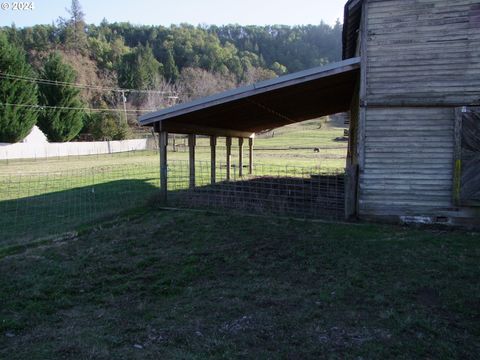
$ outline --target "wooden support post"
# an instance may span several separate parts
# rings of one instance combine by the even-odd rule
[[[358,171],[358,165],[354,164],[347,164],[346,168],[344,189],[345,195],[345,207],[344,205],[345,213],[345,219],[347,220],[351,219],[355,216],[356,212],[356,199]]]
[[[196,137],[193,133],[188,135],[189,157],[189,185],[190,189],[196,188],[195,187],[195,153]]]
[[[243,138],[239,138],[238,140],[239,148],[239,161],[238,163],[239,169],[238,173],[240,178],[243,176],[243,148],[244,140]]]
[[[215,184],[216,180],[216,152],[217,138],[216,136],[212,136],[210,137],[211,157],[211,184]]]
[[[168,185],[167,178],[168,174],[167,169],[167,156],[168,134],[166,131],[159,131],[159,143],[160,165],[160,201],[166,204],[167,198],[167,183]]]
[[[249,174],[252,175],[253,173],[253,152],[254,140],[253,138],[249,138]]]
[[[461,206],[461,189],[462,167],[462,135],[463,115],[462,108],[456,108],[455,111],[454,134],[454,162],[453,166],[454,170],[453,181],[453,204],[457,206]]]
[[[227,137],[226,140],[226,179],[228,182],[231,178],[231,151],[232,139],[231,137]]]
[[[172,148],[173,152],[176,152],[177,151],[176,144],[176,138],[175,134],[173,134],[172,143]]]

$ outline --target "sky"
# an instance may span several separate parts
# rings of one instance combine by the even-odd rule
[[[338,18],[343,23],[343,6],[347,0],[80,0],[87,23],[99,24],[104,17],[110,22],[129,22],[133,24],[159,25],[168,26],[172,24],[188,23],[194,25],[203,24],[214,25],[231,24],[252,25],[283,24],[287,25],[318,24],[323,20],[327,24],[333,25]],[[66,8],[70,6],[71,0],[39,0],[29,1],[22,0],[22,2],[33,3],[34,10],[12,10],[13,4],[16,0],[0,0],[0,26],[10,26],[13,22],[18,27],[31,26],[37,24],[50,24],[59,17],[69,17]]]

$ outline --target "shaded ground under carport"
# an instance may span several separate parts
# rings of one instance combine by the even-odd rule
[[[241,212],[251,212],[259,214],[287,215],[300,217],[330,219],[344,219],[344,199],[345,183],[343,174],[336,175],[312,175],[305,178],[283,177],[264,176],[238,181],[226,181],[169,194],[169,204],[177,206],[230,209],[237,210]]]

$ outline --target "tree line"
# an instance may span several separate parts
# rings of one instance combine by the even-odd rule
[[[0,72],[33,78],[60,79],[70,84],[81,79],[97,86],[97,90],[81,91],[77,88],[37,84],[3,78],[0,87],[0,103],[9,103],[38,104],[44,108],[17,108],[0,104],[0,142],[21,138],[25,132],[16,130],[12,119],[31,110],[32,115],[15,122],[27,124],[37,123],[52,141],[68,141],[75,138],[82,132],[94,133],[95,137],[108,138],[127,136],[127,129],[122,125],[121,112],[96,112],[90,116],[82,110],[66,109],[71,108],[122,109],[124,99],[100,88],[119,88],[141,90],[158,90],[158,93],[126,92],[128,110],[138,110],[162,107],[170,104],[164,93],[175,94],[176,101],[186,101],[213,93],[339,60],[341,55],[341,23],[331,26],[325,24],[302,26],[243,26],[237,25],[211,26],[173,25],[169,27],[159,26],[136,26],[129,23],[110,23],[104,19],[99,25],[87,24],[79,0],[72,0],[68,18],[59,18],[55,24],[18,28],[14,26],[0,28],[0,42],[1,50]],[[25,88],[25,97],[18,96],[20,88]],[[137,115],[129,111],[131,123]]]

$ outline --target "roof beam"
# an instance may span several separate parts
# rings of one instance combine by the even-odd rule
[[[212,127],[200,126],[188,124],[183,124],[178,122],[174,123],[169,123],[167,124],[160,121],[158,126],[154,127],[158,131],[165,131],[169,133],[186,134],[206,135],[211,136],[231,137],[244,138],[254,138],[255,133],[250,132],[231,129],[218,128]]]

